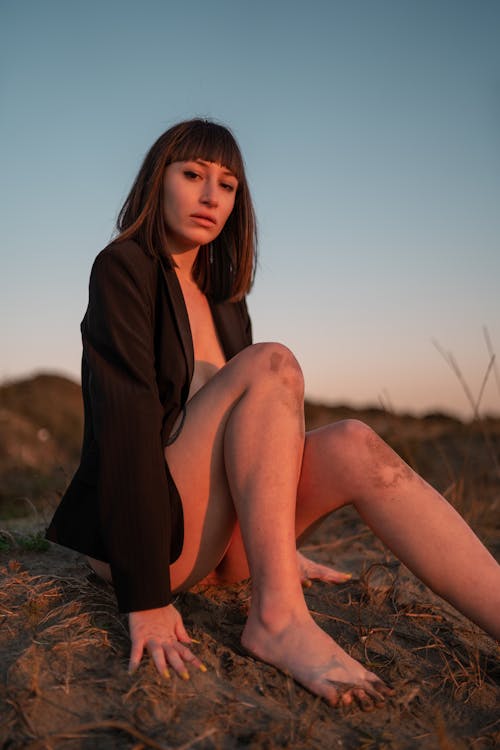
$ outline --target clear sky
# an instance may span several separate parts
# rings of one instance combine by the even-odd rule
[[[89,269],[96,254],[110,239],[117,214],[148,148],[160,133],[176,121],[198,115],[212,117],[232,126],[244,153],[259,220],[261,263],[249,302],[256,340],[280,340],[294,350],[305,372],[307,395],[316,400],[377,405],[381,396],[397,409],[417,412],[435,409],[471,415],[462,387],[432,343],[433,338],[453,354],[476,396],[490,360],[482,329],[487,326],[494,350],[500,352],[500,2],[487,0],[319,0],[213,1],[127,0],[1,0],[0,9],[0,201],[2,210],[0,378],[6,379],[46,369],[78,377],[80,357],[79,324],[85,310]],[[482,401],[485,410],[500,412],[500,390],[492,370]]]

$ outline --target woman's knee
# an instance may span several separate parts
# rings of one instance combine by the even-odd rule
[[[301,474],[298,491],[298,509],[307,520],[312,515],[322,516],[347,504],[354,502],[361,495],[366,472],[361,469],[360,458],[365,450],[366,442],[374,433],[367,425],[358,420],[348,419],[329,424],[307,433]],[[302,519],[299,525],[308,526],[307,522]]]
[[[354,419],[346,419],[329,425],[328,436],[331,450],[342,454],[349,455],[360,456],[374,439],[379,439],[375,432],[365,423],[360,420]]]
[[[369,463],[370,445],[374,440],[380,440],[374,431],[365,423],[356,419],[345,419],[320,429],[321,434],[321,454],[325,463],[336,477],[343,492],[350,501],[359,494],[360,489],[366,476]]]
[[[382,468],[385,466],[396,468],[402,465],[406,466],[403,460],[370,426],[360,420],[352,419],[348,419],[340,423],[342,426],[343,441],[356,456],[361,463],[373,466],[375,468]]]
[[[303,399],[304,392],[304,380],[301,368],[293,353],[283,344],[272,342],[265,342],[252,345],[242,352],[245,357],[244,366],[252,384],[267,382],[275,384],[277,379],[281,386]]]

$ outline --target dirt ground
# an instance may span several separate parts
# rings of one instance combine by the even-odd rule
[[[129,646],[125,618],[118,614],[112,589],[98,580],[78,554],[43,543],[39,535],[58,499],[48,491],[49,502],[33,505],[27,517],[0,521],[0,747],[10,750],[101,750],[154,748],[216,750],[289,748],[323,750],[339,748],[404,750],[414,748],[453,750],[500,747],[500,647],[420,583],[387,551],[349,507],[330,517],[302,549],[308,556],[354,574],[350,583],[337,586],[316,582],[304,592],[315,620],[347,650],[395,688],[396,694],[385,707],[367,714],[357,708],[333,709],[275,669],[248,657],[238,644],[251,594],[247,583],[222,589],[203,586],[177,598],[189,634],[199,642],[192,647],[208,667],[207,673],[194,673],[189,681],[161,679],[147,659],[132,677],[127,672]],[[440,417],[417,420],[391,418],[365,414],[414,466],[456,505],[496,557],[500,558],[500,421],[466,425]],[[310,425],[320,424],[326,415],[314,409],[308,415]]]

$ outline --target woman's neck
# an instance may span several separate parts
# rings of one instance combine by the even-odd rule
[[[185,280],[192,281],[192,269],[198,253],[199,247],[190,250],[181,252],[172,252],[171,254],[176,266],[176,273]]]

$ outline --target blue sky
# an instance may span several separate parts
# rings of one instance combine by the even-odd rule
[[[436,409],[471,415],[461,386],[431,342],[435,339],[455,356],[474,394],[478,394],[489,360],[482,328],[487,325],[493,348],[500,354],[500,2],[417,0],[328,2],[192,0],[185,4],[155,0],[94,2],[4,0],[0,12],[0,201],[3,208],[0,295],[2,307],[0,378],[6,379],[44,369],[78,377],[80,356],[79,323],[85,310],[89,269],[95,255],[111,238],[114,221],[144,155],[156,137],[172,123],[197,115],[213,117],[231,126],[244,152],[259,221],[261,263],[249,302],[256,340],[280,340],[295,352],[305,371],[307,394],[313,399],[362,405],[389,399],[395,409],[417,412]],[[482,401],[485,410],[500,412],[500,391],[492,371]]]

